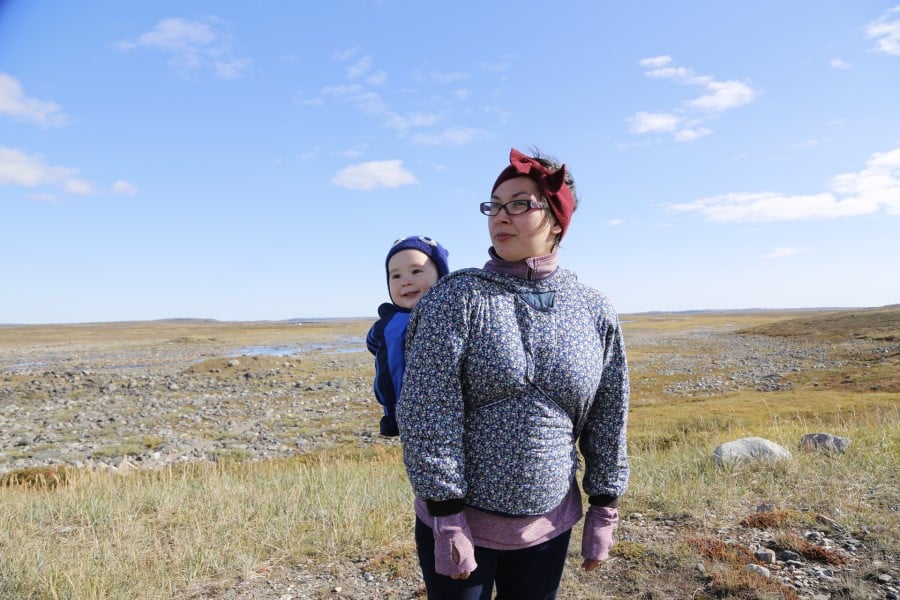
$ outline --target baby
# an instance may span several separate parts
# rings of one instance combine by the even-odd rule
[[[381,304],[378,309],[379,318],[369,330],[366,341],[368,350],[375,356],[375,370],[374,389],[377,400],[383,406],[384,414],[380,422],[380,434],[386,436],[399,436],[395,415],[396,402],[400,392],[405,366],[405,337],[411,310],[419,300],[438,280],[449,272],[448,251],[436,241],[426,236],[411,236],[396,240],[388,252],[385,262],[390,302]]]

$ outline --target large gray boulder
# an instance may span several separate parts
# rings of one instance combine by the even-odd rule
[[[772,441],[756,437],[747,437],[724,443],[715,448],[712,458],[715,463],[720,466],[746,462],[788,460],[793,457],[787,449]]]

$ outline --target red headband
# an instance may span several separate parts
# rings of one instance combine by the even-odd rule
[[[528,177],[536,182],[541,196],[549,203],[549,207],[562,229],[560,240],[565,234],[575,208],[575,199],[570,188],[565,184],[566,172],[565,164],[553,172],[535,159],[524,154],[513,148],[510,152],[510,164],[500,174],[493,185],[492,193],[505,181],[518,177]]]

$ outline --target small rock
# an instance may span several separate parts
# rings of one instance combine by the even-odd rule
[[[745,568],[749,571],[757,574],[764,577],[769,578],[771,574],[769,570],[765,567],[759,565],[753,564],[748,564]]]
[[[117,474],[126,474],[136,469],[133,463],[131,463],[127,457],[123,457],[115,468],[117,469]]]
[[[776,554],[773,550],[769,549],[760,549],[756,551],[755,556],[758,560],[768,564],[774,564],[776,561]]]
[[[808,451],[817,450],[824,452],[837,453],[843,453],[850,445],[850,439],[825,433],[812,433],[803,435],[798,446],[800,449]]]
[[[715,463],[720,466],[752,461],[773,460],[787,460],[792,458],[791,453],[783,447],[772,441],[756,437],[747,437],[722,444],[715,448],[712,458]]]

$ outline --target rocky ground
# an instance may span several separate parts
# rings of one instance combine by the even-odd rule
[[[117,472],[141,468],[160,468],[169,463],[230,458],[257,460],[294,455],[341,444],[371,445],[398,442],[377,436],[378,409],[371,396],[371,356],[363,349],[364,324],[352,335],[343,335],[324,343],[293,342],[282,334],[270,340],[254,338],[252,346],[222,337],[178,336],[164,341],[79,344],[16,342],[11,328],[0,328],[0,475],[33,466],[66,465]],[[898,566],[868,554],[858,532],[847,532],[825,517],[797,533],[814,545],[834,551],[842,560],[829,564],[779,549],[770,530],[743,526],[736,522],[713,525],[680,515],[651,518],[625,514],[617,536],[624,553],[604,565],[599,574],[579,574],[573,557],[562,598],[580,598],[588,585],[608,591],[609,597],[676,598],[686,582],[695,581],[699,593],[706,575],[701,564],[675,581],[651,581],[652,573],[667,573],[663,564],[635,571],[633,561],[649,558],[628,556],[629,540],[663,545],[685,537],[687,531],[704,531],[711,538],[757,551],[771,546],[777,550],[757,560],[770,576],[804,599],[853,598],[898,598]],[[712,395],[739,389],[777,390],[791,387],[790,373],[835,367],[837,359],[825,344],[811,345],[784,338],[703,329],[670,333],[636,330],[629,336],[629,346],[646,349],[632,365],[633,380],[661,378],[665,395]],[[401,571],[383,568],[372,557],[325,564],[278,566],[250,577],[191,590],[188,597],[256,600],[320,598],[418,598],[423,590],[414,565]],[[898,352],[896,341],[849,340],[850,350],[868,356]],[[866,575],[854,578],[856,591],[842,583],[851,572]],[[692,348],[691,353],[666,352],[666,348]]]

